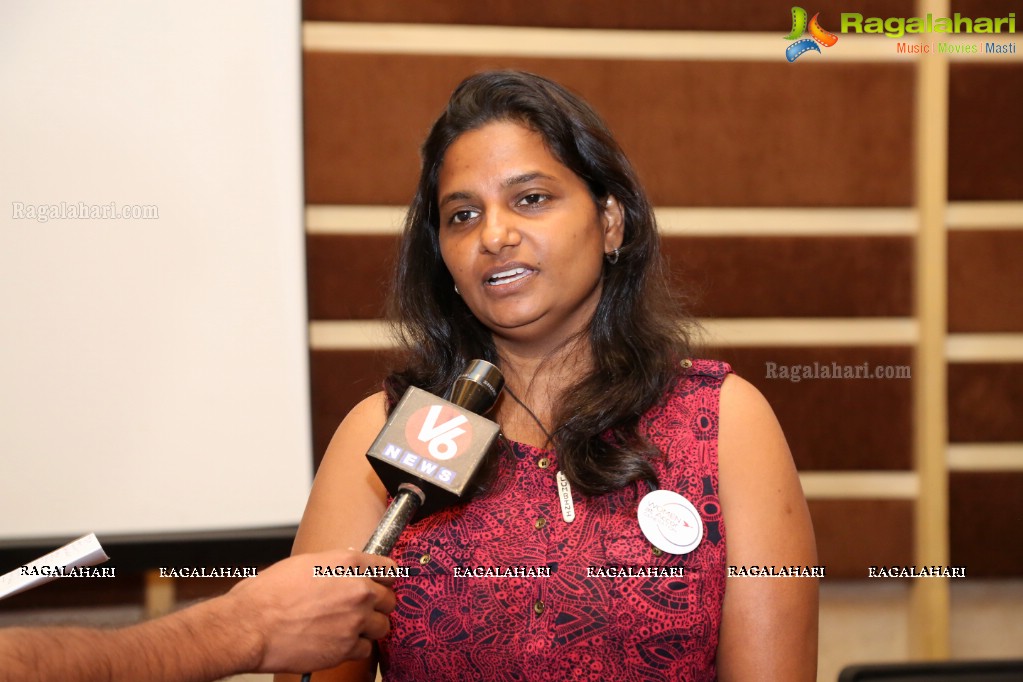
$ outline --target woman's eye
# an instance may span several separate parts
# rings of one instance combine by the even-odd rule
[[[549,198],[545,195],[537,193],[533,193],[525,196],[519,201],[520,205],[536,205],[546,201]]]
[[[465,222],[472,219],[478,215],[478,212],[471,210],[460,210],[452,214],[450,221],[453,224],[457,224]]]

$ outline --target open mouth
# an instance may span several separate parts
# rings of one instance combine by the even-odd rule
[[[490,286],[497,286],[510,284],[520,280],[528,275],[532,271],[523,267],[517,267],[494,274],[486,280],[486,284]]]

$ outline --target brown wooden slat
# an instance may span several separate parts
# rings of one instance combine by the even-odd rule
[[[913,244],[909,237],[669,237],[664,240],[664,250],[671,263],[676,289],[690,292],[696,303],[694,313],[703,316],[726,317],[872,317],[909,316],[913,314],[912,292]]]
[[[966,565],[968,577],[1023,577],[1023,534],[1020,529],[1023,524],[1023,472],[953,472],[950,477],[950,551],[953,565]]]
[[[547,75],[580,93],[604,115],[639,171],[655,204],[666,206],[908,206],[912,198],[912,64],[859,63],[680,62],[361,54],[306,52],[304,62],[306,199],[311,204],[406,204],[412,194],[418,170],[418,146],[452,90],[465,75],[489,68],[521,68]]]
[[[626,3],[619,0],[562,0],[558,2],[544,2],[540,0],[494,0],[484,3],[456,0],[437,3],[425,3],[412,0],[305,0],[304,19],[325,21],[426,23],[575,28],[746,31],[774,31],[786,36],[791,28],[791,0],[763,0],[737,5],[716,0],[640,0]],[[868,16],[908,16],[906,3],[895,0],[819,0],[808,12],[821,12],[821,22],[825,28],[838,33],[841,12],[860,12]]]
[[[388,351],[376,350],[313,350],[310,359],[312,419],[315,463],[317,467],[337,427],[350,410],[364,398],[380,390],[390,362]]]
[[[949,232],[948,239],[948,325],[950,332],[1023,332],[1023,230],[970,230]],[[1022,167],[1021,155],[1016,161]],[[1018,123],[1018,127],[1023,129],[1023,123]]]
[[[826,577],[832,579],[867,579],[869,566],[903,566],[913,564],[913,513],[912,502],[900,500],[812,500],[808,502],[817,541],[818,564],[826,566]]]
[[[390,287],[397,237],[377,235],[308,235],[307,240],[307,256],[308,302],[310,319],[317,320],[342,319],[375,319],[384,317],[386,297]]]
[[[831,368],[833,362],[842,365],[861,365],[867,361],[872,368],[887,365],[912,365],[912,349],[905,347],[879,347],[837,348],[728,348],[713,352],[713,356],[730,362],[737,373],[760,389],[772,406],[784,431],[799,471],[908,470],[912,468],[912,380],[884,379],[815,379],[796,382],[777,378],[767,379],[768,363],[774,363],[776,374],[782,366],[819,364]]]
[[[1023,115],[1023,64],[1017,61],[973,63],[966,61],[952,64],[950,68],[949,135],[949,178],[948,191],[950,200],[1023,200]],[[992,39],[999,43],[1015,42],[1019,51],[1017,35]],[[1017,22],[1023,21],[1023,14],[1017,4]]]
[[[991,442],[1023,442],[1023,363],[953,363],[948,366],[949,441],[954,443]]]
[[[912,315],[912,241],[904,237],[743,237],[699,238],[665,237],[664,250],[673,267],[674,288],[694,302],[694,314],[719,317],[879,317]],[[383,316],[397,237],[386,235],[353,235],[319,234],[307,238],[309,313],[311,319],[376,319]]]

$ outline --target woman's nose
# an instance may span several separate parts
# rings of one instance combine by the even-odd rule
[[[513,211],[498,209],[486,211],[480,238],[482,251],[497,253],[507,247],[519,245],[521,238],[517,225],[517,216]]]

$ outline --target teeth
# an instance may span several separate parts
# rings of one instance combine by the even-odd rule
[[[504,284],[516,281],[526,275],[529,271],[525,268],[520,267],[498,273],[497,273],[489,278],[488,281],[491,285],[498,284]]]

